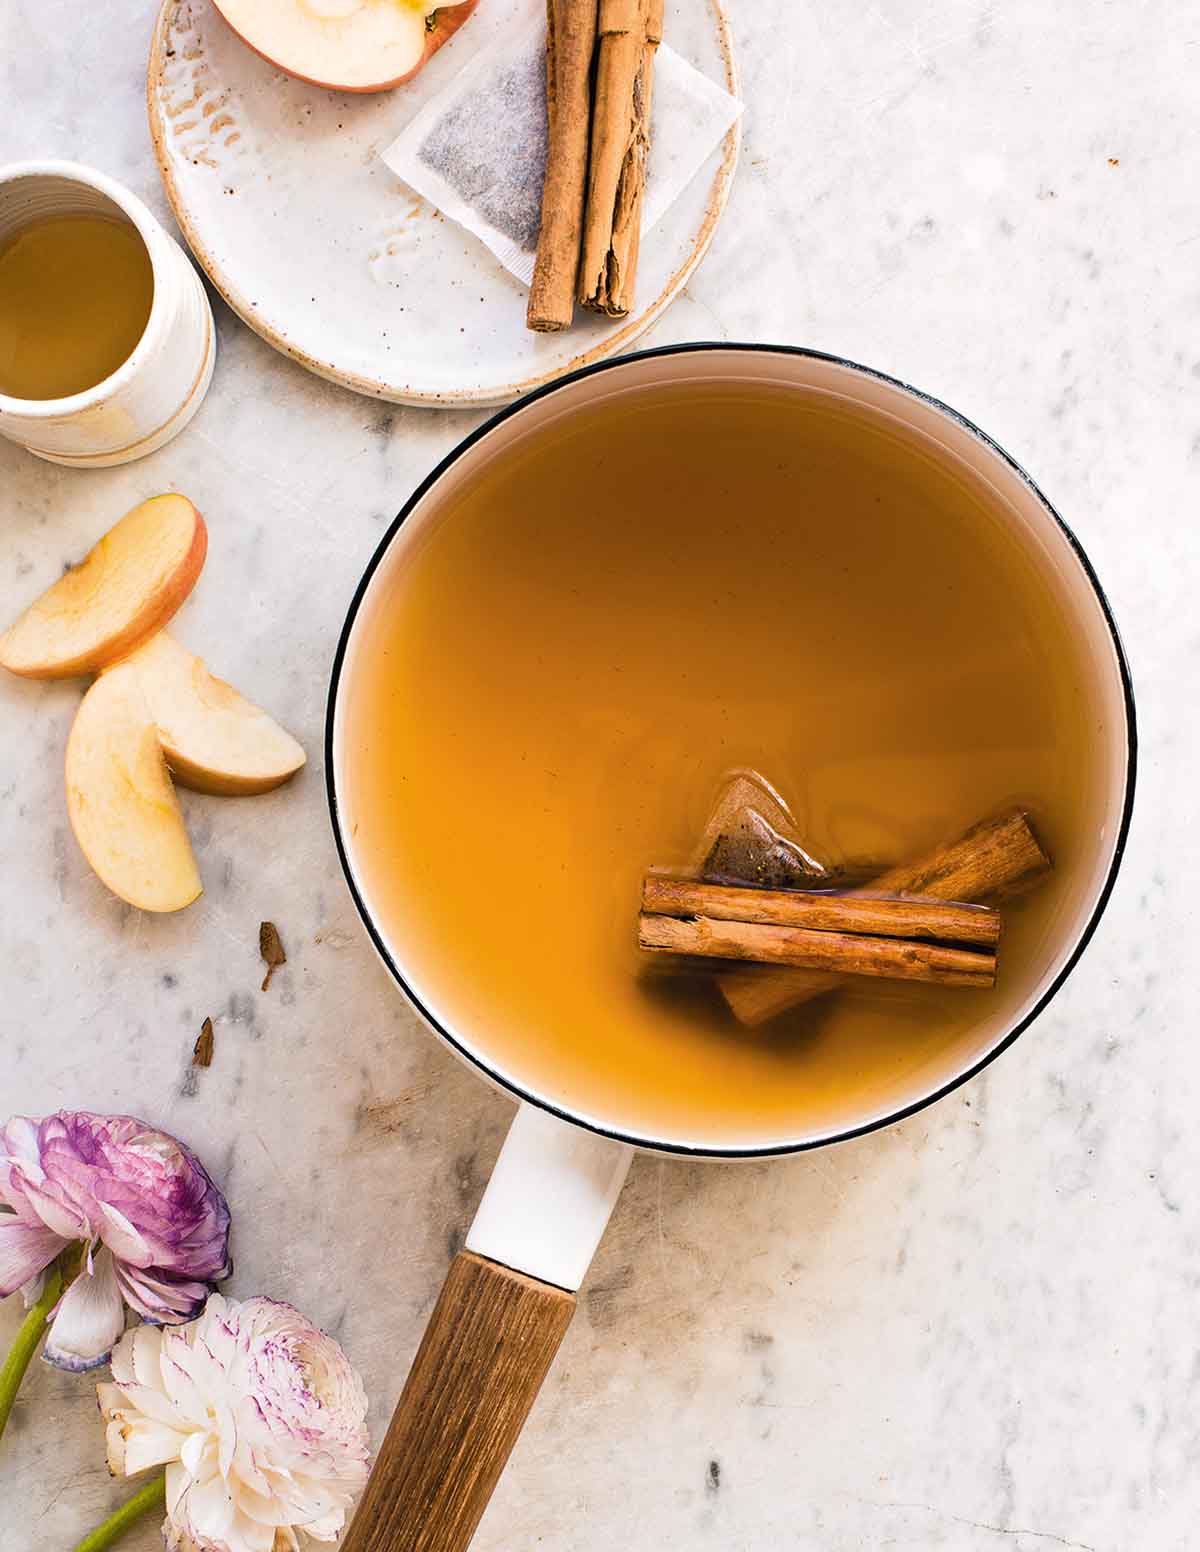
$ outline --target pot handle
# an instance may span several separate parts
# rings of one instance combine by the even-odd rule
[[[633,1154],[629,1147],[591,1134],[530,1106],[520,1106],[462,1251],[452,1261],[342,1552],[461,1552],[467,1548],[575,1311],[575,1295],[614,1206]]]

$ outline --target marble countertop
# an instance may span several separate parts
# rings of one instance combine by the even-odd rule
[[[1086,543],[1122,624],[1137,680],[1143,744],[1140,800],[1122,880],[1094,943],[1050,1012],[979,1080],[901,1125],[810,1157],[739,1167],[637,1159],[552,1377],[479,1531],[478,1552],[595,1552],[614,1546],[742,1552],[750,1549],[1177,1552],[1196,1545],[1200,1208],[1188,1194],[1200,1163],[1194,882],[1200,875],[1200,721],[1197,717],[1200,425],[1199,6],[1148,0],[1136,7],[1033,0],[902,0],[851,8],[732,0],[748,105],[744,158],[728,213],[705,264],[646,343],[706,337],[794,341],[863,360],[938,394],[981,423],[1031,470]],[[218,305],[220,352],[212,394],[185,435],[147,460],[112,472],[66,472],[0,442],[0,619],[133,502],[170,485],[188,492],[210,519],[210,561],[178,634],[303,738],[313,759],[292,789],[244,804],[184,796],[208,892],[184,915],[157,919],[121,907],[90,874],[65,823],[60,759],[79,687],[0,682],[0,1111],[40,1114],[63,1105],[139,1113],[187,1138],[226,1186],[238,1226],[233,1293],[286,1296],[338,1335],[365,1375],[379,1437],[452,1250],[462,1238],[512,1110],[418,1027],[367,947],[339,873],[325,812],[320,739],[328,666],[347,601],[383,527],[418,479],[481,416],[383,407],[318,381],[273,352]],[[11,0],[0,17],[0,160],[56,154],[88,161],[127,182],[167,218],[144,122],[147,4]],[[34,1367],[0,1455],[0,1552],[60,1552],[128,1491],[110,1484],[88,1382]],[[256,931],[263,917],[279,923],[289,962],[263,994]],[[191,1045],[206,1014],[215,1022],[214,1066],[190,1071]],[[12,1300],[0,1308],[0,1342],[20,1318]],[[149,1552],[158,1534],[146,1525],[125,1544]]]

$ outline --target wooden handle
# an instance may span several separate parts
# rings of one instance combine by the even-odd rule
[[[460,1552],[468,1546],[574,1313],[575,1295],[464,1250],[455,1257],[427,1327],[362,1500],[343,1546],[343,1552]]]

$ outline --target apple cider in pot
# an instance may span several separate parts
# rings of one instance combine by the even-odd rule
[[[422,526],[403,562],[369,598],[359,626],[370,647],[346,679],[343,801],[362,886],[395,960],[420,1003],[450,1032],[487,1027],[490,1051],[547,1099],[621,1130],[619,1119],[684,1144],[696,1133],[735,1146],[832,1131],[846,1118],[885,1110],[918,1079],[1005,1025],[1041,983],[1074,900],[1103,801],[1090,670],[1031,538],[985,480],[886,415],[828,395],[722,382],[620,392],[507,446]],[[999,977],[988,989],[862,979],[749,1028],[732,1015],[711,967],[665,975],[639,951],[635,921],[647,866],[690,867],[717,794],[734,770],[757,772],[788,805],[802,849],[833,869],[887,868],[956,837],[991,812],[1026,810],[1056,865],[1040,889],[1005,903]]]

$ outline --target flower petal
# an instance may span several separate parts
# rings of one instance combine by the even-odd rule
[[[118,1418],[114,1418],[106,1425],[106,1457],[110,1474],[116,1477],[124,1476],[126,1472],[125,1461],[125,1449],[126,1435],[124,1423]]]
[[[67,1241],[43,1225],[29,1225],[6,1213],[0,1220],[0,1298],[9,1296],[39,1274],[66,1245]]]
[[[118,1262],[118,1276],[126,1300],[134,1310],[148,1320],[163,1324],[180,1324],[193,1318],[201,1311],[209,1292],[209,1284],[193,1279],[182,1279],[161,1273],[155,1268],[145,1269],[123,1262]]]
[[[168,1398],[158,1389],[152,1386],[142,1386],[135,1383],[123,1383],[118,1386],[124,1398],[119,1409],[124,1416],[140,1414],[151,1420],[176,1428],[184,1428],[186,1424]]]
[[[254,1451],[243,1435],[239,1435],[238,1441],[235,1449],[233,1467],[246,1490],[260,1496],[267,1497],[274,1492],[274,1477],[261,1468]]]
[[[163,1391],[182,1418],[193,1427],[206,1427],[208,1420],[208,1404],[186,1368],[177,1361],[173,1349],[174,1344],[164,1345],[161,1363],[161,1380]],[[140,1329],[159,1329],[144,1327]]]
[[[181,1501],[189,1485],[190,1479],[186,1470],[180,1463],[166,1466],[166,1502],[168,1523],[177,1524],[181,1518]]]
[[[236,1548],[238,1552],[275,1552],[279,1544],[274,1527],[261,1525],[237,1512],[231,1523],[230,1548]]]
[[[236,1419],[233,1409],[223,1401],[215,1410],[215,1422],[218,1447],[218,1468],[223,1476],[228,1477],[231,1472],[238,1442],[238,1431]]]
[[[96,1367],[107,1360],[124,1327],[124,1309],[117,1283],[111,1253],[103,1247],[95,1258],[93,1273],[81,1272],[62,1298],[52,1324],[43,1355],[46,1361],[57,1367],[77,1372]]]
[[[241,1513],[257,1523],[277,1527],[292,1523],[291,1507],[278,1497],[254,1491],[248,1487],[244,1479],[239,1479],[238,1506]]]
[[[178,1460],[186,1436],[160,1423],[143,1420],[125,1426],[123,1471],[125,1475],[133,1475],[155,1466],[163,1466]]]
[[[201,1543],[214,1542],[221,1545],[235,1518],[236,1509],[228,1484],[218,1473],[203,1481],[193,1481],[183,1500],[186,1523]],[[272,1535],[266,1542],[266,1552],[270,1552]]]
[[[137,1327],[133,1331],[127,1332],[116,1345],[110,1359],[113,1380],[119,1384],[130,1384],[138,1382],[139,1376],[135,1373],[133,1364],[134,1340],[137,1333],[143,1327]]]
[[[121,1388],[117,1383],[102,1381],[97,1384],[97,1402],[103,1418],[107,1421],[115,1414],[123,1410],[125,1405],[124,1395]]]
[[[22,1187],[27,1205],[47,1227],[67,1240],[90,1238],[90,1229],[86,1218],[78,1209],[61,1201],[41,1184],[33,1184],[20,1168],[13,1168],[9,1188]]]
[[[0,1131],[0,1195],[8,1197],[12,1168],[18,1165],[23,1166],[28,1175],[39,1181],[43,1176],[40,1160],[39,1129],[38,1123],[29,1118],[15,1116]]]
[[[163,1355],[163,1333],[159,1327],[144,1324],[136,1327],[128,1336],[128,1361],[133,1381],[140,1385],[158,1388],[162,1383]],[[124,1349],[127,1343],[124,1338],[119,1346]]]
[[[211,1436],[203,1432],[195,1431],[189,1434],[181,1450],[180,1457],[181,1462],[192,1478],[198,1480],[207,1478],[215,1472],[215,1450]]]
[[[319,1520],[306,1523],[303,1528],[307,1535],[315,1540],[327,1542],[337,1542],[346,1521],[345,1510],[338,1508]]]
[[[100,1201],[99,1206],[103,1221],[98,1227],[101,1239],[111,1249],[118,1260],[141,1266],[148,1264],[151,1258],[151,1251],[145,1239],[128,1218],[110,1203]]]

